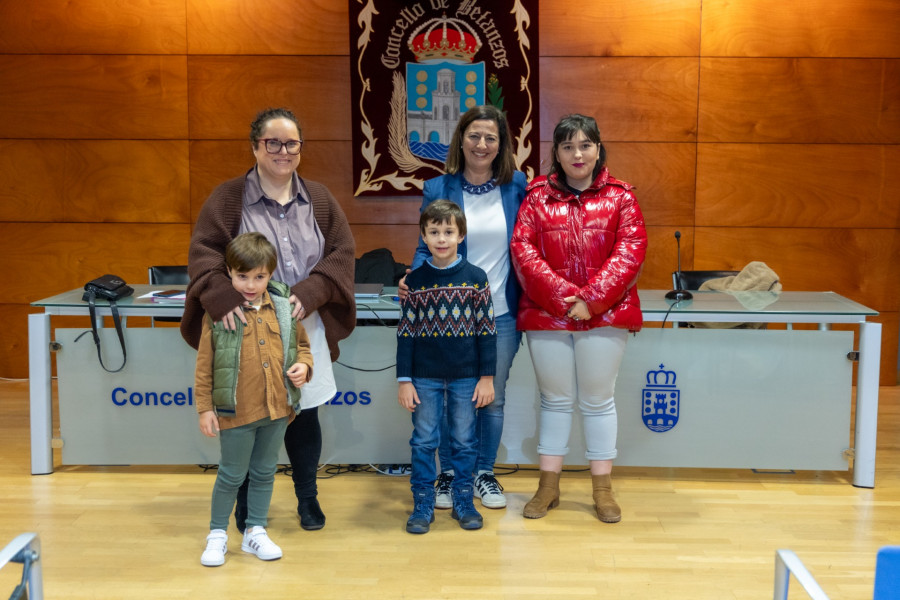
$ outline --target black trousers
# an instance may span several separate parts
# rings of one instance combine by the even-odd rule
[[[292,467],[292,477],[296,496],[298,501],[311,499],[317,497],[317,472],[322,446],[322,435],[320,423],[318,417],[318,407],[302,410],[288,426],[284,438],[285,448]],[[247,496],[249,483],[249,476],[239,488],[236,503],[236,515],[243,514],[246,519]]]
[[[284,440],[286,452],[291,463],[293,483],[298,500],[310,499],[317,497],[317,473],[322,447],[322,431],[318,416],[318,407],[302,410],[288,426],[285,433]]]

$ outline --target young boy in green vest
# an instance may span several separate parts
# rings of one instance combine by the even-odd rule
[[[221,322],[214,323],[209,315],[205,315],[197,357],[194,392],[201,433],[212,438],[219,434],[221,457],[212,496],[210,530],[201,560],[203,566],[221,566],[227,551],[227,527],[238,489],[249,473],[248,514],[241,549],[263,560],[273,560],[282,557],[282,550],[269,539],[265,530],[279,451],[287,425],[299,407],[301,386],[311,379],[313,362],[308,336],[303,327],[292,318],[288,286],[270,279],[278,263],[276,250],[262,233],[252,232],[239,235],[228,244],[225,254],[227,273],[235,290],[242,296],[246,324],[235,318],[237,330],[226,330]]]

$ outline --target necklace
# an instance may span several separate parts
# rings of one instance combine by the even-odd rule
[[[474,185],[470,183],[463,177],[462,180],[462,188],[465,193],[476,195],[483,195],[493,190],[496,186],[496,182],[493,178],[481,185]]]

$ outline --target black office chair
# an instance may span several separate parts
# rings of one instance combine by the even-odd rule
[[[148,280],[151,285],[187,285],[190,280],[186,265],[180,265],[176,266],[152,266],[148,268]],[[151,328],[155,322],[180,322],[182,318],[176,317],[153,317],[151,324]]]
[[[680,290],[698,291],[701,284],[709,280],[738,275],[739,271],[725,270],[696,270],[692,271],[672,271],[673,289]],[[686,328],[694,328],[694,324],[687,322],[679,322],[677,327]]]
[[[738,275],[739,271],[727,270],[696,270],[694,271],[680,271],[680,279],[678,271],[673,272],[672,275],[674,289],[692,290],[696,291],[700,289],[700,285],[708,280]]]

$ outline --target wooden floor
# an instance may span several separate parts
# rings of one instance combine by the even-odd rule
[[[289,477],[277,476],[270,518],[269,535],[284,549],[284,558],[267,564],[240,551],[240,536],[232,526],[225,566],[207,569],[199,564],[209,519],[209,500],[215,474],[192,467],[58,467],[54,475],[30,476],[27,382],[0,381],[0,491],[0,547],[22,532],[35,531],[42,537],[45,598],[52,599],[308,598],[313,599],[542,599],[587,598],[675,600],[772,598],[774,550],[787,547],[797,552],[832,599],[871,599],[875,553],[880,546],[900,542],[900,387],[881,388],[876,489],[860,489],[850,486],[850,472],[803,472],[788,474],[760,474],[743,470],[618,468],[613,475],[624,518],[620,524],[601,524],[592,514],[589,477],[584,471],[564,474],[561,505],[542,520],[525,520],[520,512],[536,486],[536,472],[524,470],[500,477],[510,503],[507,510],[483,510],[485,529],[462,532],[446,511],[440,511],[429,535],[413,536],[403,530],[411,504],[407,478],[365,473],[348,473],[320,480],[320,498],[328,519],[325,529],[309,533],[298,528]],[[7,598],[22,569],[10,564],[0,572],[0,597]],[[795,583],[790,598],[806,597]]]

